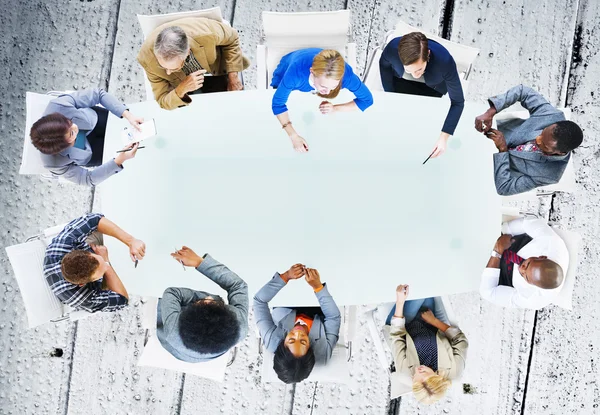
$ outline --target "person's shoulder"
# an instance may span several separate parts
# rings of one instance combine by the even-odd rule
[[[433,54],[436,60],[440,62],[455,62],[449,51],[441,44],[435,40],[429,39],[428,42],[429,48]]]

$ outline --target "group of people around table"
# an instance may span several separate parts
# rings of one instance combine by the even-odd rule
[[[475,128],[493,141],[499,151],[494,156],[495,183],[499,195],[512,195],[559,181],[573,150],[582,143],[582,130],[536,91],[521,85],[489,99],[490,108],[475,120]],[[274,370],[284,383],[300,382],[307,378],[316,364],[326,364],[338,340],[341,322],[339,309],[317,270],[297,263],[281,274],[277,272],[254,296],[255,319],[265,348],[274,354]],[[169,111],[189,104],[197,94],[244,89],[241,73],[251,63],[242,53],[237,32],[227,24],[204,18],[186,18],[159,26],[144,43],[138,57],[160,106]],[[166,289],[157,306],[157,336],[163,347],[179,360],[198,363],[219,357],[247,337],[249,296],[247,283],[234,272],[207,254],[201,256],[185,245],[170,255],[186,267],[192,267],[226,291],[227,300],[215,294],[176,287]],[[94,186],[123,170],[124,162],[136,156],[138,144],[128,145],[116,156],[102,164],[107,112],[126,119],[137,129],[144,120],[102,89],[90,89],[61,95],[49,103],[44,116],[33,124],[30,136],[46,167],[54,174],[83,185]],[[59,300],[75,309],[91,312],[117,310],[128,305],[128,292],[110,262],[108,251],[103,244],[103,235],[114,237],[126,245],[133,262],[144,260],[146,245],[100,214],[88,214],[69,223],[47,248],[44,264],[45,278]],[[544,220],[524,218],[505,223],[481,278],[480,296],[494,303],[510,307],[541,308],[551,303],[563,286],[569,260],[565,244]],[[468,343],[464,333],[450,323],[438,298],[408,300],[410,287],[400,284],[396,291],[396,304],[387,319],[396,370],[412,377],[413,391],[420,402],[435,403],[464,370]],[[308,143],[294,128],[286,103],[292,90],[315,93],[324,99],[318,107],[323,114],[340,111],[365,111],[374,103],[372,94],[337,51],[312,48],[293,51],[283,57],[273,74],[271,86],[276,89],[271,107],[296,152],[308,152]],[[384,91],[438,97],[449,94],[451,105],[432,156],[442,155],[459,122],[464,104],[464,95],[455,62],[446,48],[416,31],[392,40],[384,49],[379,64]],[[286,284],[302,278],[312,287],[320,307],[270,308],[269,303]],[[493,115],[519,101],[530,113],[529,119],[510,119],[492,128]],[[333,105],[331,101],[343,87],[354,93],[355,100]]]

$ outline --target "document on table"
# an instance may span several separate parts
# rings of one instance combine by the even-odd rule
[[[136,130],[133,126],[124,128],[122,135],[123,144],[126,145],[131,144],[145,140],[145,139],[153,137],[157,135],[156,127],[154,118],[146,121],[140,125],[141,131]]]

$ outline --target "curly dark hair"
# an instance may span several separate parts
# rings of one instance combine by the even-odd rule
[[[90,282],[93,275],[100,265],[97,259],[88,252],[83,250],[73,250],[64,256],[61,262],[61,269],[63,277],[69,282],[76,284],[85,284]]]
[[[575,123],[571,121],[560,121],[555,124],[555,128],[552,132],[552,136],[556,141],[556,149],[562,153],[567,153],[578,147],[583,142],[583,133],[580,127]]]
[[[303,357],[295,357],[285,345],[285,339],[281,341],[275,352],[273,363],[273,368],[281,381],[287,384],[300,382],[306,379],[312,371],[315,364],[315,356],[311,346]]]
[[[66,141],[66,137],[72,125],[72,121],[66,117],[59,113],[51,113],[41,118],[34,123],[31,128],[30,133],[31,140],[34,147],[44,154],[50,155],[59,153],[71,145]]]
[[[179,317],[179,334],[185,346],[190,349],[200,353],[212,354],[225,352],[231,348],[237,343],[240,332],[240,326],[235,313],[231,310],[221,301],[212,301],[208,302],[200,302],[189,305],[183,309]]]

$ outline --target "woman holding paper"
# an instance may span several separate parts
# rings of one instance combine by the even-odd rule
[[[126,146],[127,151],[121,152],[114,158],[102,164],[106,125],[109,111],[118,117],[127,119],[134,128],[139,130],[143,119],[132,115],[125,105],[119,102],[116,98],[99,88],[94,88],[60,95],[49,103],[42,118],[36,121],[31,128],[30,135],[33,144],[40,152],[44,166],[54,175],[63,177],[68,180],[81,185],[95,186],[123,169],[123,163],[136,155],[137,144]],[[93,170],[84,167],[99,167]],[[101,104],[104,108],[96,106]]]
[[[322,114],[327,114],[340,111],[353,111],[357,109],[363,111],[373,104],[373,98],[371,93],[337,51],[314,48],[310,48],[291,52],[283,57],[274,72],[271,86],[276,89],[272,102],[272,109],[291,140],[295,150],[301,152],[308,151],[307,143],[295,130],[290,119],[286,104],[290,93],[294,90],[305,92],[311,92],[325,99],[331,99],[337,97],[341,89],[345,88],[353,92],[356,98],[346,103],[334,105],[327,100],[322,101],[319,107]]]
[[[408,383],[412,383],[412,389],[416,399],[422,403],[431,404],[442,398],[451,384],[451,380],[460,377],[464,369],[468,343],[464,333],[457,327],[451,326],[448,320],[440,298],[431,298],[406,301],[409,293],[409,285],[399,285],[396,290],[396,304],[392,309],[386,321],[386,325],[390,327],[391,347],[396,369],[400,377],[410,376]]]

